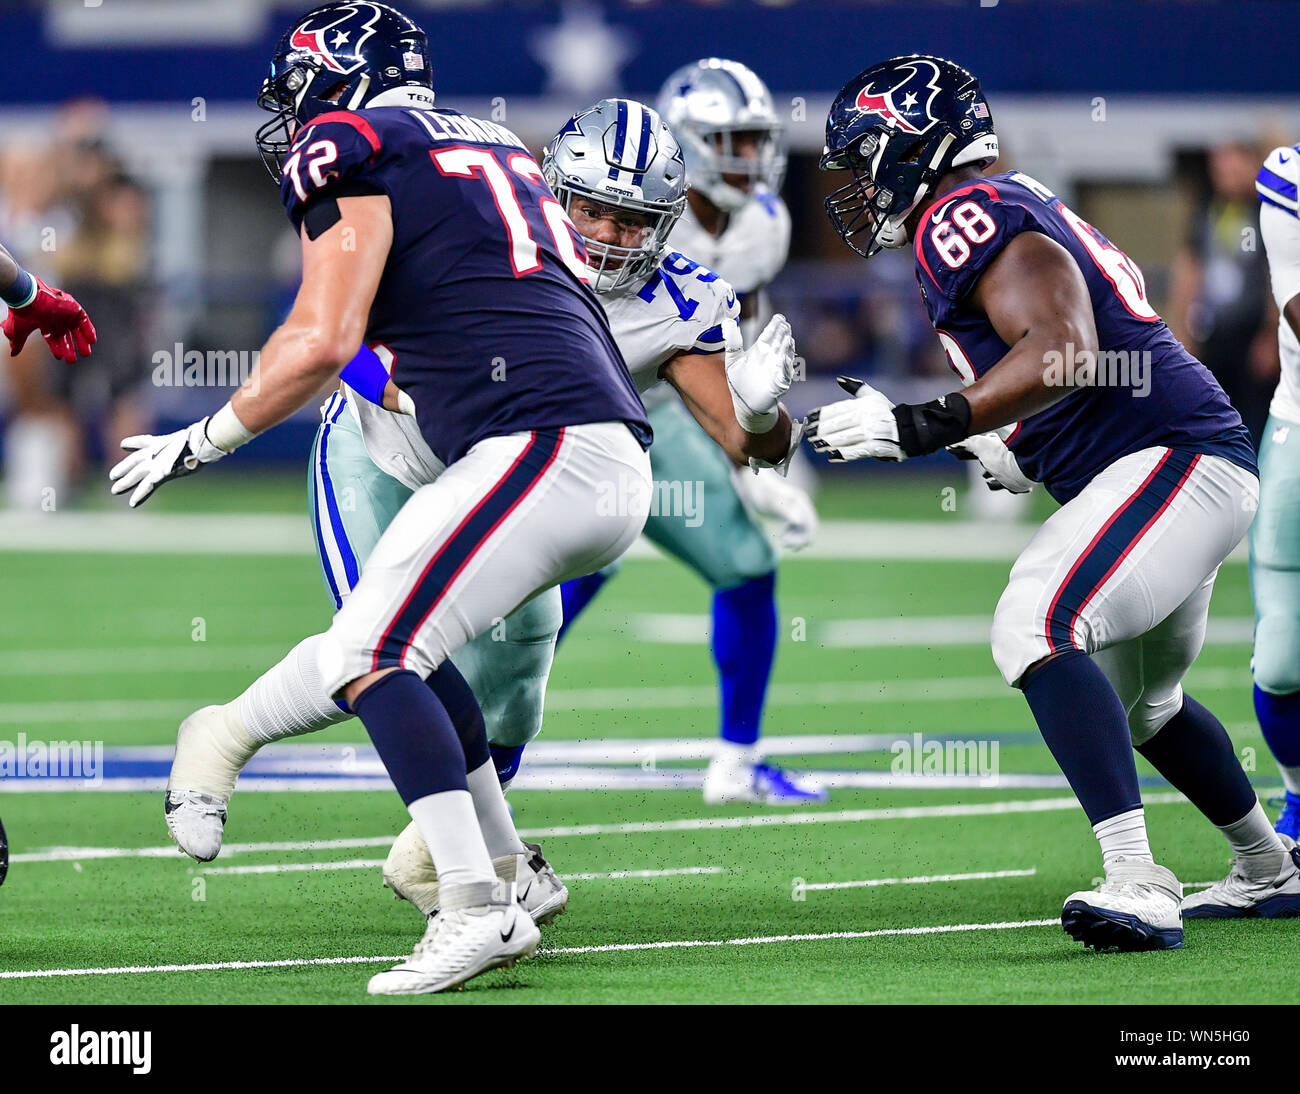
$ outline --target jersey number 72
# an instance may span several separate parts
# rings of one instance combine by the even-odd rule
[[[525,193],[537,203],[535,207],[544,227],[554,239],[555,251],[574,276],[587,284],[589,268],[579,248],[578,235],[562,206],[550,193],[539,165],[524,152],[507,154],[504,166],[492,150],[472,146],[453,146],[429,152],[434,164],[442,175],[477,180],[487,185],[505,228],[511,267],[516,278],[542,270],[541,252],[516,186],[516,180],[522,183]]]

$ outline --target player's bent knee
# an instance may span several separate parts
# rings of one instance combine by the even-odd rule
[[[1131,740],[1135,748],[1148,743],[1181,710],[1184,700],[1183,690],[1179,685],[1175,690],[1163,696],[1153,697],[1144,692],[1129,712],[1128,718]]]
[[[1264,691],[1274,695],[1289,694],[1300,691],[1300,618],[1280,615],[1265,615],[1257,622],[1252,663],[1254,682]]]
[[[1047,658],[1051,652],[1034,621],[1034,608],[1038,598],[1013,584],[1004,592],[995,612],[990,637],[993,660],[1008,686],[1018,687],[1029,670]]]
[[[399,670],[394,666],[366,674],[351,681],[342,690],[344,699],[351,708],[355,709],[357,700],[369,688],[385,676]]]

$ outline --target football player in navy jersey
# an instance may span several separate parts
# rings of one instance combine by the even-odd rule
[[[850,247],[864,256],[912,244],[924,304],[964,388],[922,405],[896,405],[865,383],[842,381],[857,397],[816,410],[808,419],[814,446],[839,461],[868,457],[897,461],[954,446],[978,458],[993,479],[1020,489],[1039,481],[1062,506],[1037,532],[1013,568],[991,628],[993,656],[1007,683],[1023,691],[1039,728],[1089,817],[1103,854],[1106,879],[1098,889],[1071,894],[1061,918],[1068,934],[1092,947],[1134,950],[1182,947],[1182,917],[1224,915],[1216,890],[1233,889],[1233,915],[1300,915],[1300,849],[1273,830],[1218,719],[1184,692],[1180,682],[1201,647],[1216,569],[1249,528],[1258,497],[1258,475],[1248,435],[1216,381],[1175,339],[1149,302],[1137,266],[1040,182],[1018,172],[983,176],[999,154],[990,111],[976,78],[948,60],[914,54],[869,67],[843,87],[829,113],[822,169],[848,171],[852,179],[826,199],[831,222]],[[1206,894],[1185,899],[1174,873],[1155,863],[1148,843],[1132,748],[1136,748],[1222,831],[1236,854],[1232,876]]]
[[[481,709],[448,656],[536,593],[613,561],[640,533],[649,499],[648,424],[634,385],[588,282],[580,239],[524,145],[506,128],[453,111],[434,109],[426,36],[409,18],[381,3],[344,3],[320,7],[299,18],[279,42],[260,101],[274,116],[259,132],[259,147],[280,169],[282,199],[302,240],[303,278],[292,312],[266,345],[251,379],[217,413],[169,436],[127,438],[129,456],[110,472],[114,489],[139,506],[161,483],[197,471],[275,425],[312,398],[366,344],[392,361],[392,379],[407,395],[423,442],[443,468],[412,494],[380,538],[348,599],[321,640],[317,666],[326,691],[359,715],[432,855],[440,883],[439,910],[409,960],[370,980],[372,994],[438,992],[535,952],[539,931],[495,871],[483,833],[512,827],[489,752]],[[792,424],[782,410],[777,423],[788,437]]]

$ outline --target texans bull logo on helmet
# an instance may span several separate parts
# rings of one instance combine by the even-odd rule
[[[919,60],[906,64],[909,74],[885,90],[878,90],[871,83],[864,86],[857,95],[854,106],[859,112],[876,114],[903,132],[914,135],[924,134],[939,121],[929,109],[941,89],[938,83],[939,68],[931,61]]]
[[[349,75],[366,65],[360,48],[374,32],[374,27],[382,13],[376,5],[368,3],[351,3],[310,18],[292,32],[290,43],[293,47],[317,57],[329,71],[341,75]],[[343,52],[342,57],[334,51]]]

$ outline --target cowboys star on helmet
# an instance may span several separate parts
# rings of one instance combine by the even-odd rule
[[[589,239],[585,241],[593,289],[603,294],[644,281],[662,258],[670,232],[685,208],[687,181],[682,149],[656,110],[630,99],[605,99],[570,118],[544,151],[542,165],[544,177],[568,213],[575,197],[585,197],[604,205],[643,215],[647,222],[636,246],[621,246]]]

